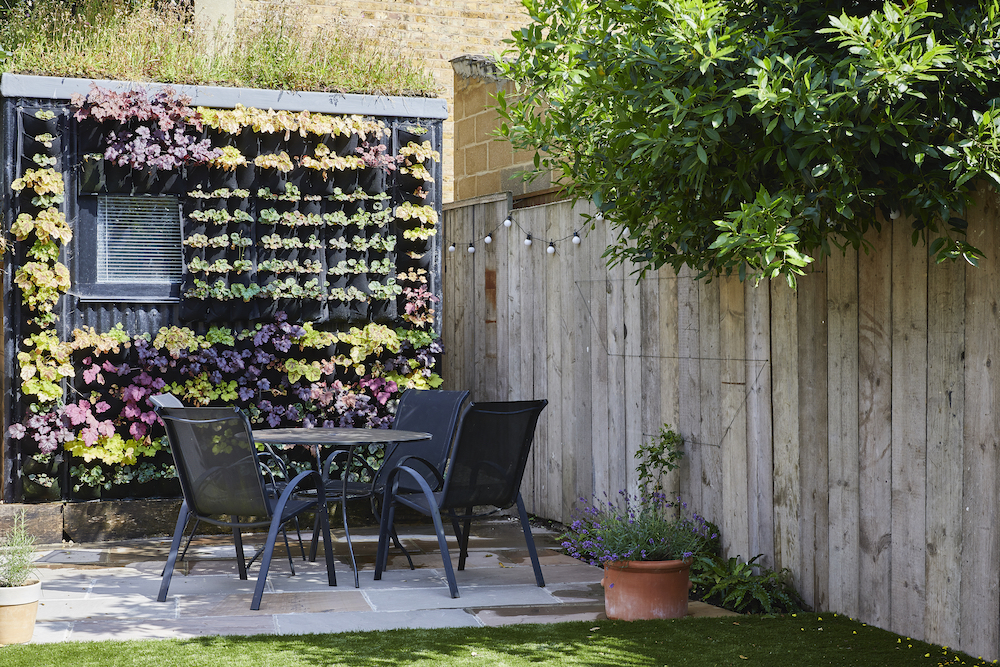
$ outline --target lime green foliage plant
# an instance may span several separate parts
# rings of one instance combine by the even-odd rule
[[[975,264],[981,254],[966,235],[965,213],[978,188],[1000,188],[1000,12],[995,4],[916,0],[904,3],[806,2],[719,0],[524,0],[531,21],[512,36],[509,57],[496,62],[501,74],[517,83],[515,95],[498,94],[501,131],[519,149],[536,149],[535,173],[552,172],[575,198],[589,199],[619,234],[607,253],[611,262],[635,261],[641,273],[669,264],[676,269],[686,265],[706,274],[736,272],[741,278],[786,276],[791,284],[813,259],[845,246],[868,247],[865,235],[898,215],[912,218],[912,242],[923,240],[936,260],[963,258]]]
[[[336,20],[319,28],[306,24],[307,15],[295,8],[271,4],[242,11],[231,31],[218,30],[191,20],[191,4],[132,0],[125,2],[91,0],[69,3],[59,0],[10,0],[4,4],[6,21],[0,22],[0,43],[11,53],[4,64],[5,71],[28,74],[208,85],[216,85],[289,90],[312,90],[401,95],[433,95],[437,89],[433,79],[406,48],[407,40],[395,38],[392,32]]]

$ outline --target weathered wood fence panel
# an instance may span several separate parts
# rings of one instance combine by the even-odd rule
[[[766,566],[792,569],[799,592],[817,609],[841,612],[906,635],[952,646],[992,659],[1000,657],[1000,485],[1000,349],[1000,213],[996,196],[987,196],[969,216],[969,237],[987,254],[980,267],[929,263],[925,249],[910,246],[910,223],[901,219],[870,235],[871,252],[848,251],[813,267],[794,292],[781,281],[746,286],[728,277],[698,282],[687,268],[676,275],[667,267],[637,282],[630,266],[607,267],[601,255],[614,233],[601,224],[585,235],[584,209],[562,202],[513,212],[515,225],[503,227],[510,203],[500,196],[445,206],[445,238],[458,249],[445,257],[443,318],[445,386],[471,388],[475,400],[548,398],[522,491],[531,512],[556,520],[569,521],[576,498],[637,489],[635,451],[667,422],[685,437],[685,459],[664,482],[722,528],[726,555],[763,555]],[[579,246],[569,242],[575,230],[585,237]],[[557,240],[555,254],[546,253],[547,240]]]

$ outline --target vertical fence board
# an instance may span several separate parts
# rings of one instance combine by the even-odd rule
[[[476,252],[473,257],[476,266],[475,287],[477,296],[476,303],[476,317],[477,327],[476,340],[477,386],[475,400],[484,401],[491,401],[499,399],[498,390],[499,374],[498,370],[498,324],[497,305],[498,283],[498,257],[492,244],[486,244],[481,240],[493,227],[492,205],[483,205],[475,209],[474,235]]]
[[[746,311],[745,324],[745,370],[747,387],[746,396],[746,427],[748,474],[747,494],[748,498],[749,548],[747,555],[765,554],[760,563],[767,567],[774,567],[773,472],[773,460],[770,347],[770,302],[768,285],[765,281],[756,287],[749,280],[745,286]]]
[[[965,348],[965,270],[962,264],[947,262],[929,268],[928,283],[927,400],[927,487],[926,612],[924,621],[927,637],[940,644],[954,646],[960,642],[962,532],[963,428],[965,396],[964,370]]]
[[[809,336],[799,336],[799,403],[801,503],[802,575],[803,586],[800,592],[807,603],[817,609],[825,609],[828,602],[829,576],[828,550],[829,532],[827,343],[827,290],[826,267],[813,265],[809,273],[798,281],[799,298],[798,321],[800,332],[809,331]]]
[[[487,231],[492,230],[493,243],[489,244],[496,273],[496,354],[497,384],[495,396],[497,400],[508,400],[511,392],[509,369],[509,358],[512,350],[519,348],[512,346],[509,323],[511,322],[509,295],[511,291],[509,272],[510,264],[507,249],[509,236],[502,233],[504,229],[500,224],[507,214],[507,201],[500,201],[486,207],[488,214],[484,221]]]
[[[797,301],[795,292],[782,280],[770,282],[771,310],[771,361],[773,389],[772,402],[774,467],[773,476],[774,498],[773,503],[775,568],[791,568],[796,587],[801,587],[800,553],[802,548],[798,526],[798,515],[800,503],[799,468],[798,351]]]
[[[475,369],[472,358],[474,351],[475,323],[474,319],[475,305],[475,295],[472,290],[474,265],[470,258],[463,256],[458,251],[447,254],[444,260],[446,278],[443,290],[443,335],[446,343],[444,359],[446,371],[444,375],[446,386],[457,389],[472,389],[475,379]],[[472,206],[445,211],[447,236],[452,239],[470,238],[472,233]]]
[[[594,387],[591,381],[593,352],[592,348],[595,343],[589,301],[589,292],[593,274],[589,253],[582,247],[565,240],[560,246],[559,252],[569,256],[572,267],[573,280],[564,296],[566,317],[573,317],[572,342],[568,349],[572,360],[572,392],[569,396],[572,403],[571,433],[574,455],[574,478],[568,489],[563,490],[564,507],[571,507],[579,496],[590,497],[593,493],[593,432],[591,426],[594,393],[603,391],[603,387]],[[564,236],[576,230],[582,214],[590,211],[590,206],[577,206],[566,219],[566,227],[560,236]]]
[[[853,617],[858,615],[859,606],[858,566],[859,562],[858,417],[858,262],[856,249],[848,248],[844,254],[835,251],[828,261],[827,285],[828,311],[828,379],[829,385],[828,406],[829,428],[828,450],[829,462],[829,538],[830,584],[829,609]]]
[[[967,330],[971,333],[966,339],[964,441],[964,500],[961,584],[961,646],[973,655],[994,656],[998,655],[998,610],[1000,606],[1000,551],[997,515],[998,435],[1000,431],[1000,406],[997,399],[997,388],[1000,384],[1000,339],[995,335],[1000,302],[1000,243],[994,219],[986,219],[989,211],[995,217],[997,199],[993,194],[987,206],[970,213],[968,239],[986,255],[978,268],[967,268],[965,298]]]
[[[678,352],[679,360],[678,431],[685,439],[685,455],[681,463],[681,493],[687,497],[693,506],[704,513],[705,508],[702,496],[702,474],[701,443],[706,439],[703,435],[701,393],[701,376],[699,340],[700,312],[699,284],[695,282],[690,268],[684,266],[679,273],[677,282],[678,306]]]
[[[721,437],[724,427],[722,423],[721,401],[720,300],[719,280],[715,279],[710,283],[699,284],[700,301],[699,344],[700,352],[701,396],[702,440],[699,444],[698,455],[702,460],[701,494],[702,512],[713,521],[720,522],[723,516],[722,487],[723,482]]]
[[[623,265],[619,265],[608,270],[607,291],[608,393],[608,437],[609,457],[608,474],[609,494],[614,494],[625,487],[626,475],[623,463],[626,457],[627,403],[626,385],[625,296],[625,273]],[[609,226],[607,241],[610,245],[614,238],[614,233]]]
[[[888,629],[920,639],[924,638],[923,626],[925,605],[925,513],[912,509],[926,506],[927,323],[927,252],[925,248],[912,246],[907,224],[894,230],[892,254],[892,357],[905,363],[892,363],[891,398],[892,407],[891,438],[892,485],[891,515],[891,623]]]
[[[625,356],[624,361],[624,438],[617,453],[622,474],[619,479],[620,489],[636,490],[635,457],[643,438],[643,358],[642,304],[640,289],[630,275],[632,266],[627,264],[622,273],[623,315],[622,330]]]
[[[891,299],[891,230],[887,224],[880,234],[870,234],[869,239],[873,247],[869,253],[859,253],[859,484],[860,590],[865,593],[859,601],[859,616],[862,620],[885,628],[890,621],[891,469],[891,370],[892,365],[890,303]]]
[[[610,399],[609,394],[610,351],[608,345],[608,291],[610,287],[606,265],[602,255],[606,242],[606,230],[600,225],[588,233],[584,239],[593,277],[589,284],[591,319],[592,323],[591,368],[592,386],[596,387],[593,395],[591,419],[593,437],[594,479],[593,485],[595,496],[611,492],[609,469],[611,462],[609,451],[609,432],[608,419]]]
[[[749,553],[750,544],[748,514],[748,482],[747,433],[745,408],[746,390],[745,288],[734,275],[719,279],[720,309],[720,361],[721,449],[723,516],[721,524],[724,550],[730,554],[739,554],[748,559],[755,555]]]
[[[674,269],[665,265],[658,273],[659,321],[659,335],[660,375],[659,379],[660,395],[660,413],[659,422],[654,427],[653,433],[658,435],[661,424],[669,424],[676,432],[680,433],[680,382],[678,299],[678,282]],[[675,470],[667,475],[667,479],[662,481],[669,496],[674,497],[681,493],[680,470]]]
[[[659,293],[661,283],[653,273],[638,285],[640,300],[640,317],[636,334],[641,336],[641,375],[638,386],[641,405],[641,417],[639,438],[637,445],[650,440],[655,437],[662,423],[661,410],[661,391],[670,391],[661,386],[661,354],[660,349],[661,329],[660,320],[666,315],[660,312],[660,300]],[[638,462],[633,452],[630,466],[631,474],[637,477],[635,469]]]

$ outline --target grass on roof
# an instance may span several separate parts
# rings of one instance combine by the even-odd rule
[[[2,70],[22,74],[292,90],[398,95],[435,96],[435,81],[409,49],[408,43],[388,29],[352,24],[339,17],[322,18],[291,2],[259,5],[260,9],[243,11],[232,30],[195,25],[187,2],[140,0],[0,0],[0,49],[9,52],[5,61],[0,57]]]
[[[490,628],[461,628],[290,636],[208,637],[185,640],[89,642],[15,646],[0,649],[0,661],[6,667],[35,667],[39,665],[72,665],[76,667],[115,667],[120,665],[159,667],[203,665],[215,667],[310,667],[321,666],[381,667],[408,665],[443,667],[495,665],[514,667],[593,667],[606,665],[654,667],[812,667],[933,667],[982,666],[989,664],[953,650],[909,639],[834,614],[814,613],[772,617],[753,616],[629,622],[595,621],[540,625],[518,625]]]

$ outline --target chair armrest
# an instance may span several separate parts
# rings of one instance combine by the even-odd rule
[[[317,471],[312,470],[308,470],[300,473],[293,478],[283,490],[277,502],[273,507],[272,511],[273,515],[281,517],[284,513],[284,509],[292,496],[307,488],[315,488],[316,492],[316,501],[317,506],[325,506],[326,501],[324,488],[321,477]],[[308,485],[303,484],[308,480],[312,482]]]
[[[417,463],[428,471],[434,476],[436,483],[434,490],[439,490],[443,487],[444,481],[443,477],[440,472],[433,464],[422,458],[414,455],[402,457],[396,464],[395,468],[404,467],[416,472],[412,464]]]

